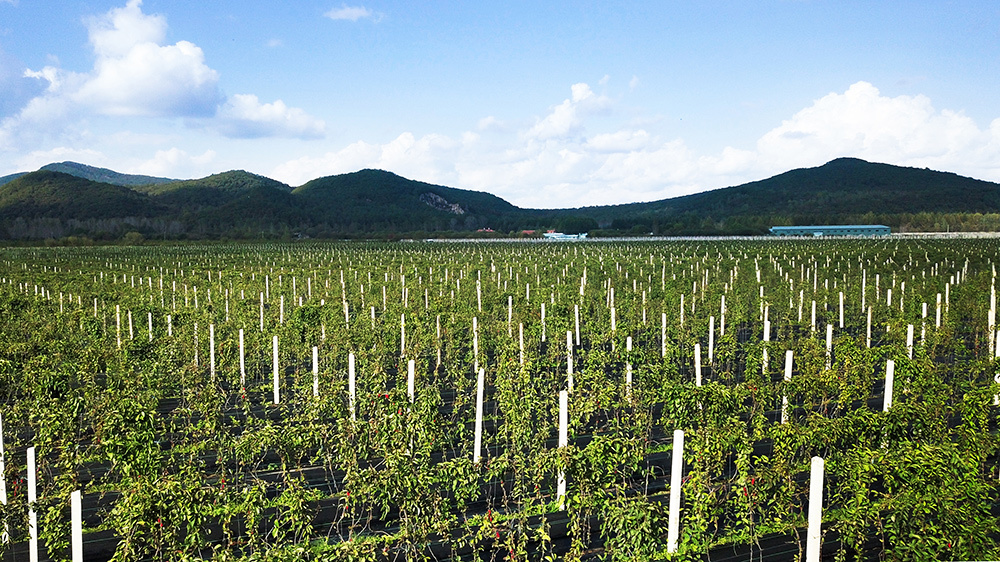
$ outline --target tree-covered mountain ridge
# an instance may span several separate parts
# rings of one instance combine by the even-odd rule
[[[129,232],[148,238],[225,238],[244,239],[306,237],[315,238],[526,235],[524,231],[555,229],[570,232],[590,231],[592,235],[639,234],[686,235],[711,234],[765,234],[770,226],[798,224],[887,224],[897,230],[1000,230],[1000,184],[938,171],[867,162],[852,158],[840,158],[817,167],[797,169],[755,182],[651,202],[566,209],[524,209],[488,193],[437,185],[408,179],[391,172],[369,169],[315,179],[295,188],[267,177],[237,170],[190,181],[130,175],[70,162],[51,164],[38,171],[0,178],[0,236],[7,239],[117,238]]]

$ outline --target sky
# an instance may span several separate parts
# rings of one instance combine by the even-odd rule
[[[50,162],[73,161],[123,172],[188,179],[239,168],[297,186],[318,177],[373,168],[432,183],[493,193],[521,207],[560,208],[655,200],[739,184],[844,157],[945,171],[1000,182],[1000,3],[994,1],[735,0],[424,2],[305,0],[286,2],[247,0],[0,0],[0,175],[36,169]]]

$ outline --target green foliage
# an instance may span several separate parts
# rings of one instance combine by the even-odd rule
[[[995,327],[986,324],[998,248],[989,240],[743,241],[563,244],[247,244],[176,246],[8,248],[0,265],[0,375],[9,502],[0,513],[15,543],[25,541],[24,449],[37,448],[41,539],[53,550],[67,546],[68,495],[79,488],[97,508],[84,531],[112,530],[119,540],[116,558],[252,560],[495,559],[693,559],[780,539],[803,546],[810,457],[826,459],[825,511],[828,557],[899,560],[996,558],[997,454]],[[685,430],[680,551],[665,552],[673,430]],[[566,332],[574,367],[566,447],[558,447],[558,391],[568,388]],[[473,462],[477,362],[486,371],[481,460]],[[886,360],[895,361],[894,405],[881,411]],[[278,336],[280,402],[273,401],[272,337]],[[348,397],[348,353],[355,354],[356,396]],[[694,344],[701,345],[702,385],[695,384]],[[793,351],[793,376],[783,379],[784,351]],[[243,330],[245,373],[240,373],[238,331]],[[773,323],[769,342],[761,341],[764,314]],[[835,325],[830,357],[824,339],[826,325]],[[942,294],[941,327],[934,326],[937,294]],[[559,473],[566,477],[567,495],[556,498]],[[911,324],[916,336],[911,359],[905,337]],[[414,395],[407,389],[409,360],[414,361]],[[708,326],[714,325],[712,359],[708,359]],[[867,343],[868,305],[872,307],[871,347]],[[838,305],[843,291],[846,306],[841,330]],[[316,379],[311,366],[314,345],[319,357]],[[580,345],[574,341],[579,310]]]

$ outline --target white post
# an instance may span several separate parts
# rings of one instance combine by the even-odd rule
[[[239,350],[240,372],[241,388],[245,389],[246,385],[245,364],[244,332],[242,328],[239,331]]]
[[[265,299],[264,292],[260,293],[259,316],[260,331],[263,332],[264,330],[264,297]]]
[[[769,320],[764,320],[763,343],[764,341],[762,352],[762,373],[766,374],[769,367],[769,354],[767,345],[770,341],[770,336],[771,328]]]
[[[484,387],[485,369],[479,369],[477,377],[476,416],[475,421],[474,444],[474,464],[479,464],[481,457],[482,432],[483,416],[483,403]]]
[[[407,391],[408,397],[411,404],[414,402],[415,394],[415,361],[411,359],[408,361],[407,372],[408,370]]]
[[[568,392],[564,390],[559,392],[559,429],[558,444],[559,448],[568,447]],[[560,509],[564,508],[566,489],[567,487],[564,470],[560,469],[557,480],[557,497]]]
[[[872,308],[873,307],[869,306],[867,312],[866,342],[866,347],[870,349],[871,347],[871,339],[872,317]]]
[[[35,447],[31,447],[27,449],[27,498],[30,505],[37,501],[36,488],[36,468]],[[30,562],[38,562],[38,530],[37,515],[34,509],[29,506],[28,513],[29,539],[29,558]]]
[[[172,337],[172,317],[171,315],[167,315],[167,319],[168,337]]]
[[[405,313],[401,314],[400,335],[400,356],[405,358]]]
[[[148,325],[148,342],[152,342],[153,338],[152,317],[152,313],[148,311],[147,315]]]
[[[626,363],[626,379],[625,383],[626,387],[626,398],[631,401],[632,379],[632,369],[631,354],[633,347],[632,337],[628,336],[626,340],[626,350],[627,354]]]
[[[813,457],[811,463],[808,517],[808,527],[806,553],[806,562],[820,562],[821,546],[821,532],[822,510],[824,475],[824,460],[820,457]]]
[[[349,352],[348,379],[349,401],[349,406],[352,423],[356,418],[356,410],[355,406],[356,402],[356,393],[355,356],[352,351],[350,354]]]
[[[784,380],[786,383],[791,380],[793,363],[793,350],[786,350],[785,364],[784,369]],[[782,424],[787,423],[788,417],[788,404],[787,395],[783,394],[782,398],[781,421]]]
[[[579,305],[574,305],[575,325],[575,341],[577,346],[581,346],[580,326],[580,322]]]
[[[696,343],[694,346],[694,358],[695,374],[696,386],[699,387],[702,385],[702,377],[701,354],[701,350],[700,343]]]
[[[120,305],[116,305],[116,336],[117,346],[120,350],[121,346],[121,324]]]
[[[478,325],[478,317],[473,317],[473,340],[474,362],[474,369],[477,373],[479,369],[479,362],[478,358],[479,352]]]
[[[72,562],[83,562],[84,558],[83,553],[82,518],[82,499],[80,490],[76,490],[71,493],[71,524]]]
[[[667,347],[666,342],[666,324],[667,318],[666,313],[661,313],[661,357],[665,358],[666,354]],[[683,310],[683,302],[682,304],[682,312]]]
[[[545,304],[543,301],[541,304],[541,324],[542,330],[541,341],[544,342],[546,341],[546,323],[545,321],[546,317],[545,308]]]
[[[839,328],[844,330],[844,295],[843,291],[839,291]]]
[[[895,365],[893,360],[887,360],[886,365],[885,384],[883,406],[883,412],[888,412],[892,404],[894,380],[894,370]]]
[[[567,355],[567,387],[569,392],[573,391],[574,384],[573,369],[573,334],[571,331],[567,331],[566,335]]]
[[[909,360],[913,358],[913,348],[914,328],[914,324],[908,324],[907,331],[907,338],[906,343],[908,356]]]
[[[313,345],[312,350],[312,360],[313,382],[313,396],[318,398],[319,394],[319,375],[318,352],[318,347]]]
[[[936,300],[935,326],[938,330],[941,326],[942,299],[941,293],[937,293]]]
[[[210,324],[210,367],[210,372],[211,380],[214,381],[216,373],[215,354],[214,324]]]
[[[673,435],[673,445],[671,471],[669,506],[667,547],[668,553],[673,553],[677,551],[679,532],[681,494],[683,462],[684,434],[683,430],[675,429]]]
[[[832,348],[833,328],[833,324],[827,324],[826,337],[826,364],[825,366],[828,371],[832,365]]]
[[[279,370],[278,347],[278,337],[276,334],[273,338],[273,404],[279,404],[280,400],[279,379]]]
[[[708,337],[708,361],[709,365],[714,364],[714,357],[715,325],[715,316],[710,316],[709,330]]]
[[[723,337],[725,334],[725,318],[726,310],[725,299],[725,295],[721,295],[720,316],[720,337]]]
[[[680,297],[680,326],[683,327],[684,321],[684,308],[685,310],[684,301],[684,296],[683,293]],[[665,318],[665,313],[663,315]],[[665,325],[665,320],[664,322],[664,327]]]
[[[279,324],[282,325],[284,324],[284,295],[280,295],[279,308]]]

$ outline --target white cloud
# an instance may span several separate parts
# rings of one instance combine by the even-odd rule
[[[524,135],[528,138],[542,140],[564,137],[579,130],[585,118],[589,115],[603,112],[609,109],[611,105],[611,100],[605,96],[597,96],[586,83],[578,83],[571,87],[572,96],[551,109],[548,115],[536,122]]]
[[[164,16],[144,14],[141,9],[142,0],[129,0],[125,7],[112,9],[104,16],[86,18],[90,42],[99,58],[119,58],[127,56],[135,45],[150,43],[161,44],[166,35],[167,24]]]
[[[418,138],[407,132],[386,143],[374,144],[360,141],[318,157],[304,157],[281,164],[273,172],[277,179],[296,185],[316,177],[368,167],[385,168],[410,178],[494,193],[518,205],[530,207],[569,207],[661,199],[758,180],[796,167],[820,165],[836,157],[853,156],[879,162],[938,169],[995,181],[1000,180],[1000,117],[983,130],[961,112],[935,109],[925,96],[884,96],[869,83],[858,82],[843,92],[825,95],[766,133],[751,148],[727,147],[716,153],[697,153],[682,140],[625,123],[588,134],[587,129],[596,125],[592,117],[612,112],[613,100],[594,94],[587,84],[574,84],[570,98],[551,108],[548,114],[517,131],[499,127],[496,117],[486,117],[456,139],[435,134]]]
[[[388,170],[412,179],[431,182],[447,182],[454,179],[454,175],[450,170],[454,165],[458,151],[462,145],[462,141],[455,141],[444,135],[431,134],[418,139],[412,133],[406,132],[385,144],[373,144],[362,141],[355,142],[339,150],[330,152],[318,157],[303,157],[278,165],[271,174],[274,178],[292,185],[299,185],[317,177],[350,172],[365,168],[372,168]],[[475,142],[473,136],[463,138],[468,142]]]
[[[982,177],[1000,179],[1000,154],[996,128],[980,130],[973,120],[962,113],[946,109],[937,111],[927,97],[921,95],[885,97],[869,82],[856,82],[843,93],[829,93],[764,135],[756,144],[762,165],[767,169],[775,169],[817,165],[842,155],[902,165],[954,170],[974,170]]]
[[[325,122],[309,115],[301,109],[288,107],[282,100],[262,104],[254,94],[238,94],[231,97],[218,111],[215,127],[224,135],[233,138],[285,137],[298,138],[321,138],[325,132]]]
[[[640,83],[640,78],[639,80],[638,76],[633,75],[629,82],[629,87],[630,91],[634,90],[638,87]]]
[[[217,156],[216,151],[208,150],[199,155],[192,155],[181,149],[175,147],[170,149],[157,151],[152,159],[146,161],[130,169],[131,173],[164,177],[181,178],[203,177],[219,171],[210,169]]]
[[[372,18],[374,14],[372,11],[362,6],[352,6],[342,5],[342,7],[332,9],[325,13],[325,17],[335,20],[357,21],[363,19]]]
[[[266,42],[266,46],[270,48],[275,48],[282,47],[284,42],[280,39],[276,38],[272,38]]]
[[[644,130],[641,129],[637,130],[622,130],[611,133],[598,134],[593,136],[586,140],[585,147],[596,152],[621,152],[637,150],[647,145],[650,141],[650,135]]]
[[[53,162],[73,161],[101,167],[107,165],[107,157],[102,153],[93,149],[80,149],[69,147],[61,146],[47,150],[33,151],[17,159],[16,167],[17,171],[33,171]]]
[[[87,72],[73,72],[54,65],[35,70],[22,71],[23,80],[37,84],[35,91],[45,90],[21,103],[15,113],[0,121],[0,151],[18,150],[48,142],[70,144],[73,136],[92,125],[94,117],[182,119],[187,126],[209,129],[232,137],[251,138],[270,136],[319,139],[324,133],[324,123],[298,108],[287,106],[282,100],[264,104],[252,95],[238,95],[228,99],[221,93],[219,73],[207,65],[203,49],[184,39],[168,46],[163,44],[167,34],[167,23],[164,16],[143,14],[141,0],[129,0],[123,7],[115,8],[102,15],[84,19],[95,58],[94,67]]]
[[[476,127],[478,131],[500,130],[506,130],[506,125],[494,116],[487,116],[479,120]]]
[[[94,70],[83,85],[70,95],[74,101],[99,113],[108,115],[186,117],[211,115],[222,98],[218,88],[218,73],[206,65],[203,50],[186,40],[172,45],[161,45],[166,36],[167,23],[163,16],[143,14],[140,0],[129,0],[125,7],[112,9],[105,15],[86,19],[90,42],[96,56]]]
[[[97,60],[96,73],[73,97],[80,103],[106,115],[136,116],[187,117],[211,115],[222,98],[218,88],[218,73],[205,65],[203,51],[191,42],[181,41],[174,45],[162,46],[151,43],[143,43],[133,46],[126,55],[120,58],[105,58]]]

